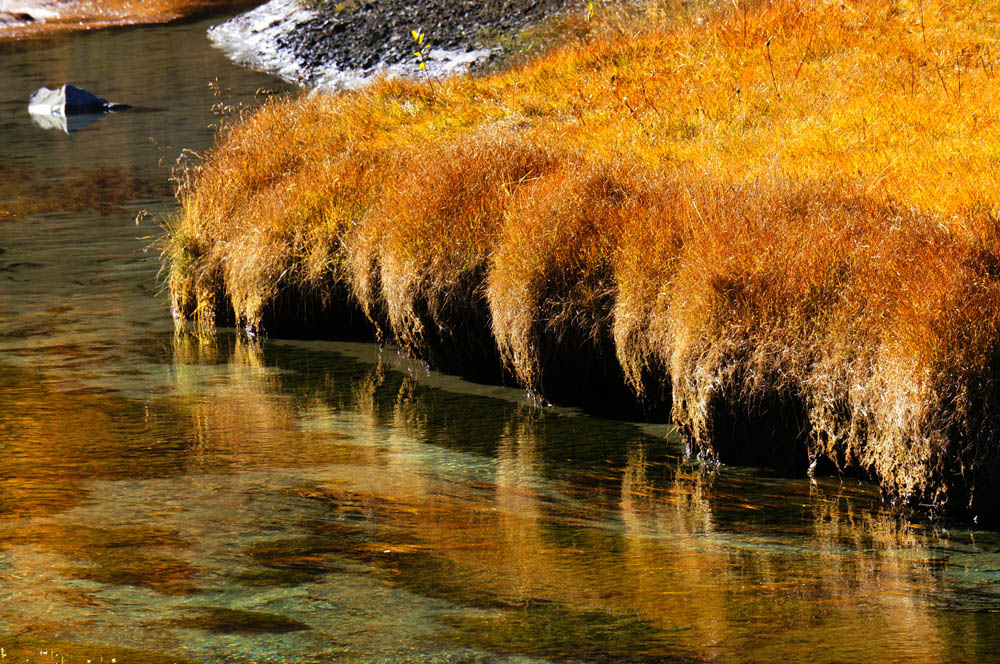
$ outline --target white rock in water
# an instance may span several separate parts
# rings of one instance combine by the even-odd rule
[[[58,17],[60,14],[61,5],[66,4],[57,0],[0,0],[0,12],[5,12],[14,15],[27,15],[33,20],[44,20]]]
[[[33,115],[66,115],[86,113],[99,113],[112,110],[122,110],[129,107],[122,104],[112,103],[85,90],[66,83],[60,88],[53,90],[44,87],[35,92],[30,99],[28,111]]]
[[[81,130],[109,112],[129,109],[128,105],[110,102],[78,87],[67,84],[57,89],[40,88],[30,98],[28,110],[35,124],[46,129],[57,129],[70,133]]]

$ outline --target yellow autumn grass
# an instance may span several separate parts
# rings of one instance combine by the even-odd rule
[[[384,81],[360,92],[271,101],[222,137],[179,189],[180,212],[169,224],[165,253],[175,309],[208,327],[229,310],[244,327],[266,327],[278,297],[348,301],[412,354],[438,359],[483,337],[522,383],[537,394],[600,394],[614,383],[629,384],[641,395],[669,387],[673,418],[699,454],[746,461],[826,461],[872,473],[895,496],[950,505],[981,504],[996,487],[1000,337],[1000,256],[997,112],[1000,2],[856,2],[739,2],[678,11],[655,2],[598,10],[570,26],[566,43],[529,62],[498,74],[430,83]]]

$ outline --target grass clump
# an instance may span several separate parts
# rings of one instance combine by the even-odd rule
[[[633,166],[611,165],[578,157],[567,161],[561,168],[533,183],[507,210],[502,233],[493,251],[486,287],[494,335],[505,363],[532,393],[557,398],[568,389],[566,383],[624,383],[611,332],[615,301],[627,291],[621,291],[619,274],[627,269],[630,248],[641,252],[657,245],[668,254],[679,250],[676,237],[678,222],[660,214],[672,183],[655,178]],[[656,244],[647,242],[644,231],[656,234]],[[643,385],[636,371],[636,385]],[[643,267],[642,274],[652,275]]]
[[[470,320],[470,311],[484,315],[481,288],[490,253],[501,225],[504,212],[521,189],[553,167],[554,159],[545,148],[500,125],[487,127],[452,144],[431,143],[405,155],[390,197],[386,196],[362,218],[350,237],[351,282],[355,296],[370,315],[383,309],[395,339],[408,351],[419,354],[429,343],[424,332],[430,324],[438,337],[451,337]]]
[[[227,307],[243,326],[267,327],[283,297],[349,302],[410,353],[437,360],[477,344],[487,348],[469,357],[500,359],[535,394],[603,398],[610,384],[629,384],[639,395],[670,394],[672,416],[696,452],[706,457],[794,466],[820,462],[870,473],[896,498],[940,504],[986,506],[997,490],[1000,237],[996,122],[998,36],[981,28],[1000,16],[1000,3],[782,1],[670,8],[655,1],[590,12],[564,44],[505,72],[432,83],[380,82],[360,92],[270,102],[220,139],[180,191],[181,211],[171,226],[165,253],[177,312],[212,324]]]

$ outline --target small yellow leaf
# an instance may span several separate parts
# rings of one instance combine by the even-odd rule
[[[421,70],[425,70],[426,66],[424,62],[420,62],[419,69]]]
[[[418,39],[418,34],[416,30],[411,30],[411,35],[415,41],[416,40]]]

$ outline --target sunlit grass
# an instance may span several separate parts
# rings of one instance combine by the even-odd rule
[[[384,81],[357,93],[272,101],[223,136],[201,164],[189,171],[166,246],[171,291],[177,311],[211,326],[220,309],[232,308],[239,323],[257,329],[279,293],[348,293],[388,336],[419,356],[430,327],[440,339],[465,318],[482,318],[514,375],[536,392],[563,366],[546,355],[568,339],[581,355],[610,352],[633,387],[666,384],[672,388],[673,417],[699,452],[712,457],[744,442],[742,430],[779,406],[802,415],[781,433],[805,439],[808,457],[869,470],[891,493],[909,499],[962,502],[971,484],[985,492],[995,484],[997,445],[996,367],[1000,366],[1000,271],[997,108],[998,2],[858,2],[729,3],[678,12],[652,1],[616,13],[602,6],[566,31],[568,42],[521,66],[491,76],[425,84]],[[737,427],[732,409],[746,415]]]

